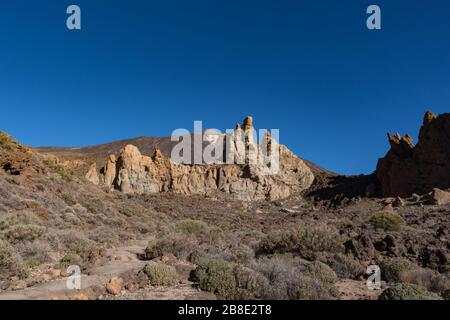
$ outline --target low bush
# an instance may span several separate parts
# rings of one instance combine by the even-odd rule
[[[326,257],[326,264],[332,268],[338,277],[348,279],[356,279],[360,277],[364,273],[364,269],[362,265],[356,260],[352,256],[339,253],[331,255]]]
[[[95,244],[92,242],[86,239],[79,237],[81,238],[76,238],[71,241],[72,242],[66,243],[67,250],[72,253],[78,254],[80,257],[84,258],[88,256],[95,248]]]
[[[399,214],[394,211],[381,211],[376,214],[371,218],[369,222],[376,228],[385,230],[386,231],[398,231],[404,226],[405,222],[404,220]]]
[[[261,241],[259,245],[259,252],[267,254],[282,253],[295,253],[308,260],[314,260],[319,256],[325,253],[343,252],[343,248],[342,241],[337,229],[333,227],[323,224],[302,225],[287,231],[276,231],[269,234],[264,238]]]
[[[249,300],[258,299],[261,297],[261,293],[267,285],[268,282],[266,278],[257,272],[249,268],[245,267],[241,265],[236,265],[233,270],[233,273],[235,278],[236,288],[233,299],[238,300]]]
[[[81,267],[86,267],[87,263],[92,261],[98,253],[96,243],[88,239],[84,238],[84,236],[77,234],[73,232],[63,232],[58,235],[60,243],[62,246],[62,251],[65,252],[65,256],[61,259],[60,263],[65,266],[66,264],[73,265],[77,265]]]
[[[420,286],[414,284],[404,283],[399,283],[401,284],[396,284],[384,290],[379,297],[379,300],[441,300],[441,298],[437,295],[428,291],[424,288]]]
[[[265,277],[266,281],[262,282],[259,287],[260,290],[257,296],[266,300],[314,300],[333,299],[337,294],[336,290],[331,283],[326,283],[317,278],[315,278],[305,270],[305,262],[294,258],[294,259],[276,257],[274,258],[264,258],[254,262],[251,267]]]
[[[22,278],[27,276],[27,270],[20,256],[16,252],[12,246],[7,242],[3,240],[0,240],[0,278],[7,278],[13,276],[17,276]]]
[[[189,236],[171,233],[159,239],[150,240],[145,251],[145,258],[149,260],[169,254],[173,254],[179,259],[186,259],[196,248],[198,244],[197,240],[193,236]]]
[[[383,260],[380,264],[381,274],[382,279],[388,282],[401,282],[401,274],[410,271],[417,270],[419,267],[408,260],[404,258],[388,258]]]
[[[40,226],[31,224],[18,224],[13,226],[1,232],[2,237],[12,244],[27,242],[31,242],[42,237],[46,231],[45,227]]]
[[[81,256],[75,253],[70,252],[65,255],[60,259],[59,266],[64,269],[65,269],[72,265],[82,266],[84,262]]]
[[[200,261],[207,259],[218,259],[241,264],[246,264],[250,262],[254,259],[255,255],[254,251],[248,246],[244,244],[240,243],[233,243],[226,246],[219,246],[207,244],[202,244],[197,247],[188,257],[188,261],[196,264]]]
[[[449,279],[445,276],[434,271],[430,269],[416,268],[418,269],[412,270],[404,271],[399,274],[399,281],[402,282],[416,284],[427,289],[432,292],[439,293],[443,292],[448,289],[450,289],[450,283]]]
[[[268,282],[266,278],[257,272],[247,267],[222,260],[208,260],[201,263],[191,274],[190,280],[196,283],[200,289],[214,293],[218,299],[231,300],[248,300],[259,299]]]
[[[44,165],[48,167],[52,172],[56,173],[66,180],[69,181],[72,179],[73,172],[67,169],[63,166],[59,164],[55,161],[50,159],[47,159],[43,161]]]
[[[190,219],[185,219],[177,222],[175,225],[176,230],[180,233],[182,233],[186,235],[192,235],[198,238],[202,238],[209,237],[210,231],[210,229],[208,225],[202,221]]]
[[[8,229],[17,225],[39,225],[39,219],[33,212],[26,210],[22,210],[24,211],[17,211],[3,216],[0,220],[0,231],[3,231]]]
[[[118,232],[115,232],[109,228],[105,226],[101,226],[88,232],[88,235],[89,239],[99,243],[111,245],[117,245],[119,244],[120,236]]]
[[[211,260],[199,265],[191,274],[190,280],[196,283],[200,289],[214,293],[218,299],[225,300],[230,300],[235,298],[236,290],[236,281],[233,269],[233,265],[222,260]]]
[[[177,273],[175,267],[151,262],[144,267],[144,272],[147,276],[149,280],[150,285],[155,286],[167,286],[174,285],[179,283],[179,277]]]
[[[50,246],[46,241],[37,240],[29,243],[23,243],[16,245],[16,249],[18,253],[22,258],[24,262],[27,267],[35,267],[53,261],[51,254],[52,250]]]
[[[12,151],[18,148],[19,144],[19,143],[10,136],[7,134],[1,131],[0,132],[0,148],[5,150]]]
[[[76,201],[70,194],[64,193],[65,194],[61,194],[61,197],[65,203],[69,206],[73,206],[77,203]]]
[[[319,261],[315,261],[306,265],[306,271],[312,278],[317,279],[324,283],[328,283],[333,284],[337,282],[338,278],[334,270],[330,267],[324,263]]]

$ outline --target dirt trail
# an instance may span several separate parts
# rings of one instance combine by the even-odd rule
[[[134,241],[128,246],[111,249],[107,250],[107,256],[111,259],[103,265],[87,270],[87,274],[82,274],[81,279],[81,291],[93,287],[106,284],[112,277],[120,275],[128,271],[137,271],[141,269],[145,266],[146,262],[138,259],[138,254],[143,253],[148,241]],[[67,289],[67,278],[61,278],[59,279],[50,281],[33,286],[22,290],[14,291],[6,291],[0,293],[0,300],[25,300],[48,299],[55,297],[61,297],[74,295],[78,291]],[[123,259],[115,260],[114,257],[120,257]]]

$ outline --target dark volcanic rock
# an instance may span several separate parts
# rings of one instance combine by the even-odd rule
[[[356,259],[361,260],[370,261],[375,255],[375,249],[371,238],[369,233],[364,233],[353,239],[348,240],[344,245],[346,253],[352,254]]]
[[[380,159],[378,162],[376,174],[381,183],[382,191],[384,196],[400,196],[407,197],[414,193],[424,194],[429,192],[436,188],[444,189],[450,187],[450,113],[443,114],[438,116],[428,111],[424,117],[423,125],[420,130],[419,139],[418,143],[414,146],[411,136],[407,135],[403,137],[398,134],[394,135],[388,134],[388,137],[391,148],[384,158]]]

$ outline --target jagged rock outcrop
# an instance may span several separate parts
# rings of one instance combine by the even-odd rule
[[[116,176],[116,158],[114,154],[110,155],[106,164],[101,173],[103,174],[104,180],[104,184],[108,186],[113,186],[114,181]]]
[[[391,148],[384,158],[379,160],[377,166],[377,177],[381,183],[382,191],[385,196],[409,196],[414,193],[423,194],[430,192],[435,188],[445,189],[450,187],[450,114],[448,113],[437,116],[431,112],[427,112],[424,117],[423,124],[420,131],[418,144],[414,146],[412,138],[408,135],[404,136],[387,134]]]
[[[100,183],[100,179],[98,174],[97,171],[96,163],[94,163],[90,166],[89,170],[85,176],[86,179],[92,183],[96,185],[97,185]]]
[[[274,143],[270,135],[266,135],[260,146],[254,140],[253,120],[249,116],[230,138],[223,134],[221,143],[231,142],[229,150],[232,150],[232,163],[226,163],[227,156],[224,154],[222,159],[206,164],[191,164],[175,163],[156,149],[152,157],[142,155],[137,147],[129,145],[122,149],[118,158],[110,156],[106,165],[101,171],[105,185],[125,193],[133,193],[142,194],[146,193],[171,192],[189,195],[210,195],[216,192],[222,192],[242,200],[275,200],[287,197],[294,192],[304,190],[312,184],[314,177],[311,171],[301,159],[296,156],[284,146],[276,144],[279,148],[270,148]],[[274,161],[274,156],[279,156],[279,161]],[[271,174],[272,169],[276,174]]]
[[[116,162],[116,176],[113,182],[115,187],[123,193],[136,193],[140,194],[147,193],[154,193],[168,191],[168,187],[167,189],[170,166],[168,167],[160,157],[161,155],[156,151],[153,158],[141,154],[137,147],[128,144],[121,152]]]

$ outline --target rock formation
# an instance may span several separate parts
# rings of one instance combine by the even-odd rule
[[[450,114],[448,113],[437,116],[431,112],[427,112],[424,117],[423,124],[420,131],[418,144],[414,146],[412,138],[408,135],[404,136],[388,134],[388,138],[391,148],[384,158],[378,161],[376,174],[381,184],[383,194],[386,196],[409,196],[414,193],[423,194],[430,192],[435,188],[445,189],[450,187]]]
[[[117,160],[112,154],[101,172],[103,181],[105,185],[125,193],[131,193],[142,194],[146,193],[171,192],[189,195],[197,194],[202,195],[210,195],[216,192],[229,194],[236,198],[247,201],[264,199],[275,200],[287,197],[296,191],[301,191],[309,187],[315,178],[303,161],[285,147],[273,141],[270,135],[266,135],[260,146],[253,139],[254,131],[252,118],[248,116],[231,137],[223,136],[224,142],[231,141],[230,149],[232,153],[233,163],[226,163],[226,154],[223,161],[206,164],[191,165],[187,164],[176,164],[169,158],[163,155],[157,147],[152,157],[142,155],[137,147],[129,145],[122,149]],[[279,161],[274,161],[274,156],[279,156]],[[271,149],[272,144],[280,147]],[[273,169],[275,174],[270,174]]]
[[[86,179],[92,183],[96,185],[98,185],[100,182],[100,180],[97,172],[96,163],[93,163],[90,167],[90,168],[86,175],[85,176]]]
[[[104,179],[104,184],[108,186],[112,186],[114,182],[114,180],[116,176],[116,159],[115,155],[110,155],[106,164],[102,172]]]

